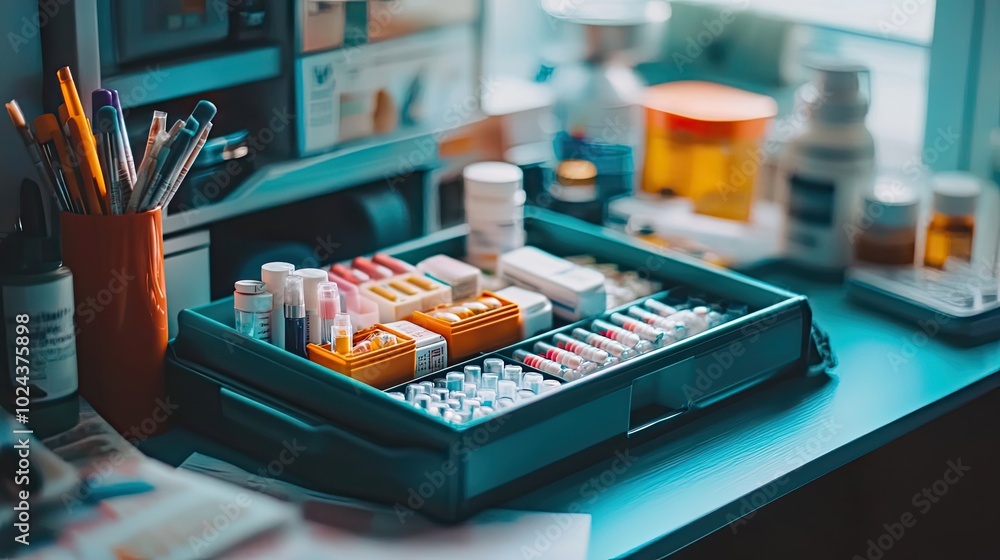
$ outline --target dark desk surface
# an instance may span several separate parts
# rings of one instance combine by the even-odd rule
[[[953,346],[914,327],[872,313],[848,303],[839,286],[767,278],[774,283],[810,296],[816,320],[828,331],[841,364],[831,377],[790,380],[740,399],[661,438],[630,450],[627,462],[616,458],[577,473],[507,504],[510,508],[549,511],[581,511],[593,515],[589,557],[603,559],[634,553],[655,558],[669,554],[731,523],[753,523],[752,518],[738,520],[744,515],[816,479],[983,394],[1000,385],[1000,341],[967,349]],[[194,450],[236,462],[232,454],[182,430],[141,444],[146,453],[176,464]]]

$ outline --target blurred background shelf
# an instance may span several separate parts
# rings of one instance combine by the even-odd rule
[[[229,53],[173,64],[149,64],[138,70],[102,79],[102,87],[122,92],[122,105],[131,100],[133,105],[144,105],[165,101],[209,91],[222,89],[281,76],[281,55],[279,46],[268,46],[255,49]]]
[[[165,234],[173,234],[234,217],[327,194],[359,185],[380,180],[388,181],[394,177],[407,174],[419,168],[435,167],[438,155],[435,133],[428,131],[408,131],[397,135],[358,142],[329,153],[311,157],[267,164],[261,167],[230,195],[221,201],[165,217],[163,225]]]

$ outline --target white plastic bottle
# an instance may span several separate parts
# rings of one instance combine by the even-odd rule
[[[824,61],[811,64],[816,73],[815,80],[799,89],[794,119],[804,120],[801,131],[789,141],[782,167],[787,190],[786,256],[793,263],[803,268],[822,273],[840,274],[849,263],[852,252],[850,226],[857,217],[865,193],[873,188],[876,174],[874,138],[864,122],[869,108],[868,90],[862,88],[862,80],[867,81],[869,70],[855,63]]]
[[[524,208],[526,197],[523,187],[523,173],[516,165],[500,162],[481,162],[468,165],[463,172],[465,195],[465,208],[469,231],[467,242],[467,259],[470,264],[487,271],[495,270],[499,257],[503,254],[524,246],[525,241],[524,224]]]

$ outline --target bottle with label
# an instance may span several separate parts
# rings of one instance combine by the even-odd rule
[[[26,181],[21,191],[21,231],[0,240],[0,370],[3,374],[0,384],[2,405],[38,437],[42,438],[70,429],[77,423],[79,414],[78,383],[74,312],[73,277],[71,271],[62,264],[58,237],[47,224],[41,192],[34,183]]]
[[[786,231],[786,255],[791,262],[803,268],[822,273],[841,274],[848,264],[852,253],[850,227],[858,214],[864,194],[873,189],[875,178],[875,147],[873,137],[865,123],[870,97],[862,84],[869,72],[866,67],[851,63],[831,61],[816,61],[810,66],[817,73],[814,81],[799,90],[795,117],[805,117],[802,131],[790,140],[785,155],[784,169],[788,190],[788,217]]]
[[[235,321],[234,325],[237,332],[252,338],[266,342],[271,342],[271,316],[273,304],[273,295],[267,291],[265,283],[261,281],[249,280],[244,280],[235,282],[234,301]]]

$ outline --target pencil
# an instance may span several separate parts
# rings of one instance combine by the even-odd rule
[[[38,141],[45,145],[54,148],[59,163],[58,168],[60,170],[75,211],[79,213],[88,213],[80,187],[81,183],[77,171],[73,165],[72,153],[62,129],[55,115],[48,113],[41,115],[35,119],[34,124],[37,133]]]

